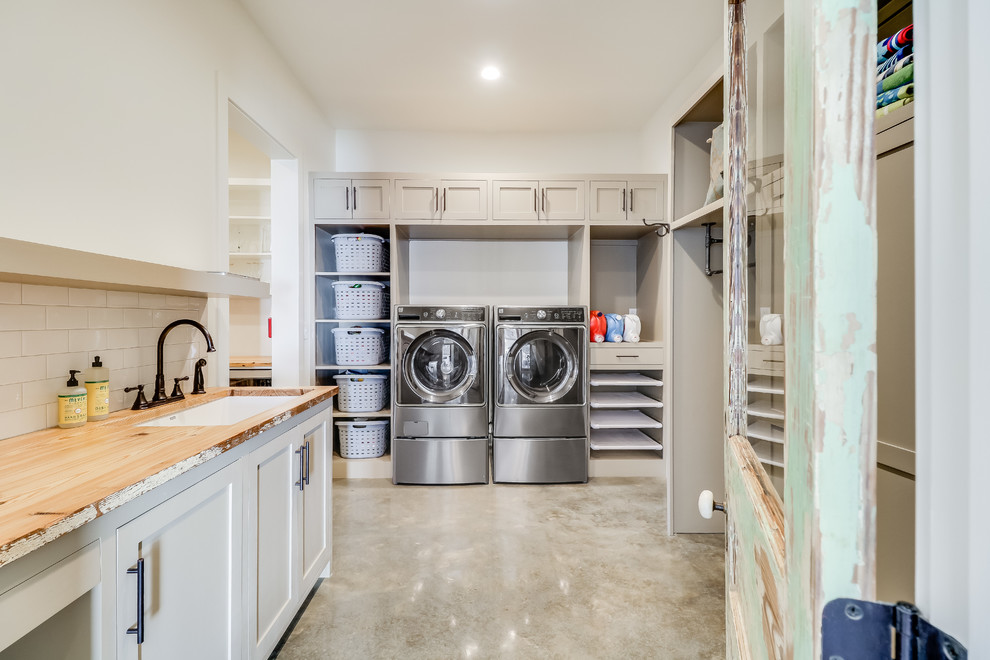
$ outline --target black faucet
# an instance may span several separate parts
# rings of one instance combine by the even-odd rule
[[[200,330],[206,339],[208,353],[216,351],[211,335],[201,323],[190,319],[181,319],[171,323],[164,328],[158,340],[157,347],[157,369],[153,399],[149,403],[149,408],[169,402],[170,397],[166,396],[165,387],[164,360],[163,353],[166,336],[172,329],[180,325],[190,325]],[[198,393],[194,387],[194,393]],[[180,394],[177,398],[183,398]]]

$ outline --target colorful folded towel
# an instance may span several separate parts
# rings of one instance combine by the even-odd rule
[[[881,108],[894,102],[914,95],[913,83],[909,83],[887,91],[877,97],[877,108]]]
[[[913,96],[898,100],[886,106],[880,108],[876,110],[876,117],[878,118],[886,115],[897,109],[913,102],[914,98]]]
[[[877,46],[877,64],[881,64],[892,55],[908,44],[913,42],[913,24],[904,28],[892,36],[880,42]]]
[[[896,70],[906,58],[913,56],[913,44],[909,44],[902,48],[881,64],[877,65],[877,83],[883,79],[888,76]]]
[[[889,76],[877,84],[877,92],[878,96],[886,92],[911,82],[913,82],[913,76],[914,68],[912,63]]]

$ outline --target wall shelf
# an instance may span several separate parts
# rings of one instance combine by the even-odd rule
[[[390,277],[390,272],[345,272],[335,271],[333,272],[317,272],[314,274],[318,277]]]
[[[652,378],[636,372],[617,373],[609,372],[593,372],[589,383],[593,386],[663,386],[663,380]]]
[[[333,408],[333,418],[345,418],[349,419],[358,418],[389,418],[391,415],[391,408],[386,408],[382,410],[374,412],[342,412],[335,407]]]
[[[782,445],[785,441],[786,437],[785,431],[781,426],[775,425],[767,421],[757,421],[747,425],[747,435],[749,438],[767,441]]]
[[[761,376],[759,377],[751,377],[747,385],[747,392],[781,395],[785,395],[784,384],[774,384],[772,377]]]
[[[778,409],[772,407],[771,403],[764,401],[750,402],[748,408],[748,414],[752,416],[768,419],[779,420],[784,420],[785,416],[784,412]]]
[[[592,429],[630,429],[653,428],[662,428],[661,422],[637,410],[593,410],[590,414],[590,425]]]
[[[663,445],[636,429],[603,429],[601,430],[592,430],[590,437],[590,449],[596,451],[636,451],[640,450],[657,451],[662,451]]]
[[[605,392],[599,391],[590,393],[590,406],[593,408],[610,408],[614,409],[635,408],[659,408],[663,406],[662,402],[647,396],[638,392],[624,392],[620,391],[610,392]]]
[[[384,318],[386,319],[315,319],[316,323],[353,323],[357,324],[366,323],[372,323],[376,324],[391,323],[390,319]]]
[[[239,178],[235,177],[228,179],[228,186],[233,187],[253,187],[268,188],[271,184],[271,180],[267,178]]]
[[[316,365],[315,369],[319,371],[333,371],[360,370],[376,371],[381,370],[391,370],[391,363],[381,363],[376,365],[335,365],[337,364]]]
[[[714,222],[720,225],[723,217],[724,198],[715,201],[695,211],[677,219],[671,224],[671,230],[675,230],[690,227],[699,227],[706,223]]]
[[[259,298],[270,296],[269,285],[256,279],[229,273],[200,271],[6,238],[0,238],[0,280],[34,284],[147,292],[201,297],[214,296],[222,297],[235,296]]]

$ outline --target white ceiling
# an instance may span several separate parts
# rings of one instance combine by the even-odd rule
[[[717,43],[721,32],[722,2],[709,0],[239,0],[325,112],[328,121],[337,128],[410,130],[544,132],[629,131],[640,129],[699,58]],[[480,71],[486,64],[497,64],[504,76],[493,84],[480,78]]]

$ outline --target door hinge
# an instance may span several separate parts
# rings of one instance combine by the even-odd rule
[[[894,660],[966,660],[969,654],[963,645],[924,619],[917,607],[905,601],[894,604],[840,598],[827,603],[824,609],[822,625],[822,660],[852,660],[886,658]]]

